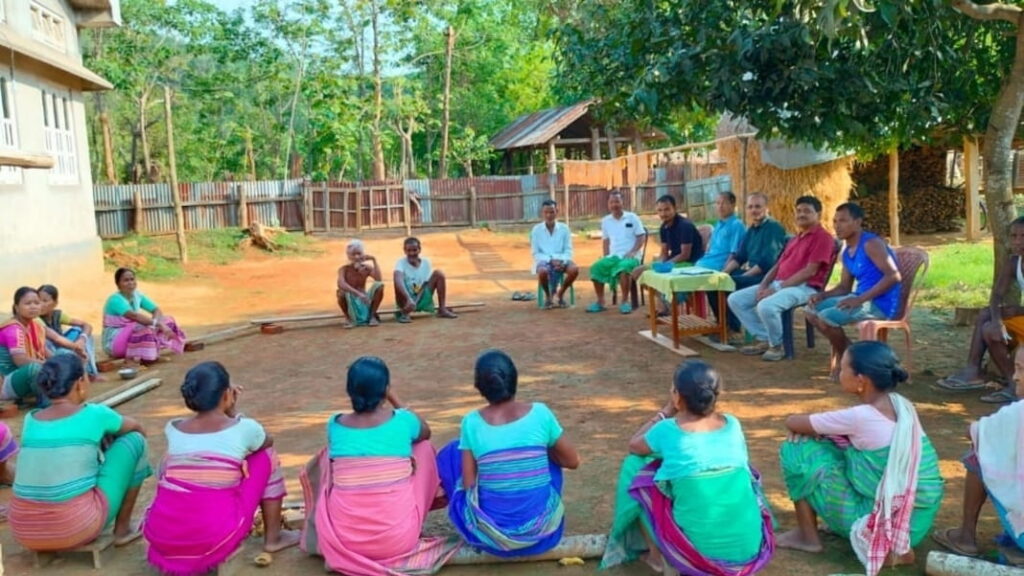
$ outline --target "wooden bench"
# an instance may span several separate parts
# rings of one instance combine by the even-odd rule
[[[113,546],[115,540],[112,535],[102,535],[89,543],[71,549],[58,551],[31,551],[33,555],[34,567],[38,569],[48,565],[59,556],[71,554],[91,554],[94,569],[102,569],[102,553]]]

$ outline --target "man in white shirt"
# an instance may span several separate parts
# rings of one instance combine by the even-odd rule
[[[606,309],[604,291],[605,284],[618,282],[621,288],[622,300],[619,309],[624,315],[633,311],[629,300],[631,273],[640,263],[637,257],[646,239],[646,231],[642,223],[635,213],[623,211],[623,199],[620,192],[612,191],[608,199],[608,206],[610,214],[605,216],[601,222],[603,241],[603,257],[591,265],[590,274],[597,298],[585,311],[592,313],[602,312]]]
[[[567,225],[557,221],[557,202],[549,199],[542,202],[542,215],[544,221],[535,225],[531,232],[530,240],[535,272],[538,278],[538,282],[545,296],[545,309],[566,308],[564,294],[572,285],[578,275],[578,267],[572,262],[573,252],[571,232]],[[551,298],[554,291],[557,303]]]
[[[440,270],[432,270],[430,261],[420,256],[421,244],[417,238],[409,237],[404,242],[404,250],[406,257],[398,260],[395,265],[394,278],[398,323],[411,323],[410,313],[415,312],[434,312],[433,295],[436,291],[438,297],[437,316],[444,318],[457,318],[456,314],[446,307],[446,281],[444,273]]]

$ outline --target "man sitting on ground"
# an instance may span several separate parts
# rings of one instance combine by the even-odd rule
[[[446,306],[446,279],[442,270],[432,270],[430,261],[420,256],[421,244],[418,238],[410,237],[404,241],[405,257],[398,260],[395,265],[394,278],[398,323],[411,323],[410,313],[415,312],[434,312],[433,295],[436,291],[438,297],[437,316],[444,318],[457,318],[456,314]]]
[[[843,269],[840,283],[833,288],[809,297],[805,315],[809,322],[828,338],[831,344],[831,378],[838,381],[839,363],[850,342],[842,326],[870,319],[890,319],[897,313],[900,302],[901,277],[896,264],[894,253],[884,240],[875,234],[863,230],[864,211],[858,204],[846,203],[837,208],[834,218],[834,227],[837,238],[846,243],[842,255]]]
[[[339,268],[337,284],[337,301],[346,319],[345,328],[361,325],[379,326],[378,310],[383,298],[384,292],[380,268],[375,257],[365,253],[365,248],[361,240],[351,240],[346,249],[348,263]],[[371,277],[373,281],[367,288],[367,282]]]
[[[566,308],[564,295],[578,276],[578,267],[572,262],[573,250],[571,232],[566,224],[557,221],[557,202],[549,199],[542,203],[543,222],[539,223],[532,229],[530,237],[535,272],[545,297],[545,308],[550,309],[555,307]],[[557,302],[551,299],[554,291]]]
[[[689,219],[678,214],[674,197],[670,195],[664,195],[656,201],[656,211],[661,221],[659,232],[661,250],[656,262],[670,262],[674,264],[684,262],[693,263],[705,256],[703,241],[695,225]],[[632,270],[632,280],[636,281],[649,266],[638,266]],[[659,300],[660,313],[665,314],[665,301]]]
[[[604,288],[606,284],[619,283],[623,297],[620,312],[627,314],[633,310],[629,302],[630,286],[630,272],[640,264],[638,256],[646,238],[646,231],[642,223],[635,213],[623,210],[623,198],[619,191],[611,191],[608,200],[609,213],[600,221],[603,239],[602,257],[591,265],[590,274],[597,298],[586,310],[589,314],[606,311]]]
[[[778,262],[772,267],[759,284],[732,293],[728,299],[729,308],[735,313],[744,328],[754,336],[757,342],[740,350],[748,355],[762,355],[762,360],[777,361],[784,358],[782,339],[783,332],[782,313],[794,307],[805,304],[810,296],[824,287],[833,256],[834,242],[832,236],[820,226],[822,204],[814,196],[802,196],[796,200],[796,223],[799,230],[798,235],[788,242]]]
[[[769,216],[768,199],[764,193],[756,192],[748,196],[746,204],[747,221],[749,225],[738,250],[730,256],[722,271],[731,275],[736,291],[759,284],[766,274],[776,263],[786,243],[786,232],[782,225]],[[742,328],[739,320],[728,306],[726,306],[727,324],[730,332],[737,336],[729,340],[738,343],[742,341]],[[712,307],[717,317],[717,299],[711,298]]]

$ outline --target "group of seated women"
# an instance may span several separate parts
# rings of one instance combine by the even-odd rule
[[[165,574],[199,575],[224,562],[249,534],[257,508],[263,510],[265,551],[272,552],[298,544],[307,552],[323,557],[327,568],[350,575],[434,573],[463,545],[503,557],[535,555],[553,549],[562,538],[566,512],[561,497],[563,468],[576,469],[580,459],[551,410],[542,403],[517,401],[518,372],[507,353],[489,349],[477,358],[473,383],[488,404],[462,418],[459,438],[435,453],[428,423],[399,399],[382,359],[362,356],[348,368],[346,388],[353,410],[332,414],[326,423],[325,446],[300,472],[307,513],[301,534],[282,528],[283,479],[271,439],[260,424],[237,413],[242,390],[216,361],[198,364],[187,373],[180,392],[193,415],[166,424],[167,454],[159,470],[157,491],[141,532],[149,544],[148,560]],[[770,562],[776,546],[820,553],[819,518],[830,532],[847,538],[870,576],[887,564],[913,563],[915,547],[930,530],[944,494],[938,459],[911,403],[893,390],[908,377],[886,343],[866,341],[849,346],[841,361],[840,388],[858,401],[851,409],[788,417],[789,438],[780,448],[781,471],[796,514],[796,528],[776,536],[757,470],[752,467],[740,421],[716,409],[724,388],[720,374],[705,362],[688,360],[675,371],[667,403],[635,432],[620,472],[611,531],[601,566],[608,567],[640,558],[657,571],[668,565],[684,574],[753,574]],[[125,545],[141,535],[130,519],[141,482],[150,475],[145,436],[140,424],[105,407],[85,403],[89,381],[81,362],[69,355],[57,355],[41,366],[36,384],[51,404],[26,416],[9,514],[14,537],[31,550],[61,550],[87,542],[111,525],[116,545]],[[1022,540],[1019,447],[1005,438],[1019,438],[1022,404],[1016,403],[972,426],[962,526],[933,534],[938,543],[962,554],[978,554],[974,533],[981,504],[990,495],[1007,532],[1006,546],[1018,550]],[[422,531],[428,511],[445,507],[456,537],[424,537]],[[8,430],[0,428],[0,482],[12,472],[6,461],[18,450]],[[1017,355],[1017,382],[1024,387],[1024,354]]]
[[[59,292],[56,286],[46,284],[38,288],[20,287],[14,294],[11,318],[0,323],[0,377],[2,381],[0,400],[23,402],[34,397],[42,408],[46,406],[48,400],[36,387],[37,376],[43,363],[54,354],[67,354],[79,357],[90,380],[101,380],[97,368],[92,325],[59,309]],[[170,316],[164,315],[160,308],[137,289],[134,271],[121,267],[114,273],[118,291],[108,298],[103,310],[102,348],[109,358],[124,358],[127,363],[151,363],[158,360],[161,351],[184,352],[185,335]]]

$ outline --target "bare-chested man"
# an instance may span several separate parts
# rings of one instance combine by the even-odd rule
[[[410,314],[414,312],[435,312],[433,297],[435,292],[439,301],[435,311],[438,317],[454,319],[458,316],[446,306],[446,279],[443,271],[432,269],[430,260],[421,256],[421,243],[416,237],[410,237],[404,240],[403,248],[406,256],[396,262],[394,270],[394,281],[398,323],[411,323]]]
[[[348,245],[346,251],[349,262],[338,269],[337,301],[346,319],[345,328],[361,325],[379,326],[378,310],[383,298],[384,292],[381,273],[377,260],[372,255],[366,254],[364,244],[359,240],[353,240]],[[373,281],[368,287],[367,282],[371,277]]]

